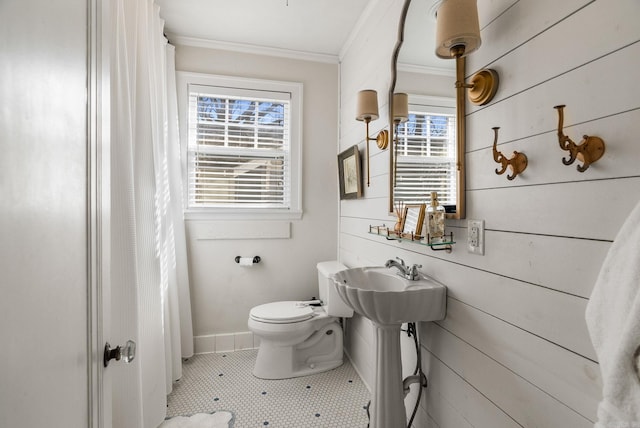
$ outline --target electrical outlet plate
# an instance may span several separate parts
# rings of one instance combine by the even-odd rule
[[[467,246],[468,252],[480,255],[484,255],[484,220],[468,220],[467,242]]]

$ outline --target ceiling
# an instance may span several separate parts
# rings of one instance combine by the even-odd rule
[[[212,42],[230,49],[259,51],[265,49],[308,55],[313,55],[336,62],[363,20],[367,19],[371,7],[382,7],[385,3],[380,0],[177,0],[155,0],[161,9],[161,15],[165,20],[165,29],[170,38],[203,42]],[[435,20],[432,9],[437,0],[412,0],[406,22],[405,41],[398,60],[402,63],[437,69],[453,69],[453,62],[437,59],[433,52],[435,44]]]
[[[161,9],[161,15],[165,20],[165,27],[167,34],[211,41],[300,52],[338,57],[363,12],[369,3],[375,3],[376,0],[206,0],[155,0]]]

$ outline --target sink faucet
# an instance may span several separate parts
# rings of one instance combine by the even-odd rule
[[[409,280],[419,280],[419,273],[418,268],[422,268],[422,265],[413,264],[411,267],[408,267],[402,259],[398,257],[395,258],[400,261],[398,262],[395,260],[390,259],[385,263],[385,267],[389,268],[396,267],[399,271],[398,275],[399,275]]]

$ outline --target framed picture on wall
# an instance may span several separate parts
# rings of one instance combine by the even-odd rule
[[[338,155],[339,186],[340,190],[340,199],[354,199],[362,197],[362,183],[361,170],[360,153],[356,144]]]

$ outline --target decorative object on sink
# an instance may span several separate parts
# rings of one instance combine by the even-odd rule
[[[425,218],[425,231],[426,235],[424,239],[424,243],[429,246],[434,251],[444,251],[448,253],[452,252],[452,244],[455,243],[453,239],[453,235],[452,231],[448,237],[445,233],[445,209],[438,201],[437,196],[437,192],[431,192],[431,199],[430,204],[427,209],[427,214]]]
[[[587,170],[591,164],[599,160],[603,155],[605,151],[605,143],[601,138],[593,136],[583,135],[583,139],[579,144],[575,144],[563,131],[564,113],[564,109],[565,105],[558,105],[553,107],[558,111],[558,129],[557,133],[560,147],[565,151],[569,151],[570,157],[561,159],[564,165],[571,165],[577,159],[584,163],[581,165],[577,165],[577,171],[582,172]]]
[[[433,244],[439,243],[444,240],[445,232],[445,208],[439,204],[437,197],[437,192],[431,192],[431,200],[427,210],[427,214],[425,220],[426,233],[428,237],[427,242]]]
[[[359,150],[356,144],[338,155],[339,186],[341,199],[354,199],[362,197],[362,188],[361,167]]]
[[[379,116],[378,109],[377,91],[368,89],[367,90],[363,90],[358,93],[356,120],[365,122],[366,126],[366,138],[367,176],[367,187],[370,187],[370,168],[369,141],[374,140],[376,141],[377,145],[381,150],[385,150],[388,146],[389,142],[389,132],[386,130],[381,130],[376,138],[371,138],[369,135],[369,123],[374,120],[377,120]]]
[[[407,234],[411,234],[411,236],[420,239],[425,215],[425,204],[409,204],[405,205],[402,217],[401,230],[403,237]]]
[[[398,237],[402,233],[403,227],[402,223],[403,221],[404,207],[404,203],[403,201],[399,201],[395,203],[395,208],[396,222],[394,226],[394,231]]]
[[[376,374],[372,394],[370,428],[404,427],[407,423],[404,402],[402,371],[400,345],[400,328],[402,323],[409,322],[442,320],[446,315],[446,287],[418,271],[418,265],[407,266],[402,260],[390,260],[386,263],[389,267],[368,267],[347,269],[332,275],[336,290],[345,303],[356,312],[372,321],[376,334]]]
[[[511,168],[511,174],[506,175],[508,180],[512,180],[526,169],[528,164],[527,156],[523,153],[516,151],[513,152],[513,156],[509,159],[497,150],[498,133],[499,127],[493,127],[494,132],[493,153],[494,161],[501,164],[501,169],[495,169],[496,174],[501,175],[509,168]]]

